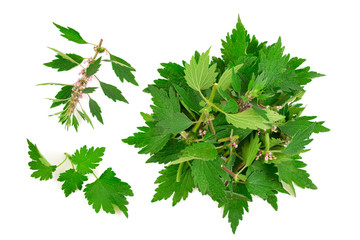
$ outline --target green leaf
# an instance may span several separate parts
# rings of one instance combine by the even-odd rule
[[[92,93],[98,88],[96,87],[86,87],[86,88],[81,91],[85,94]]]
[[[277,199],[275,194],[279,191],[281,192],[286,191],[282,187],[278,177],[276,174],[277,168],[271,165],[263,163],[259,161],[255,161],[248,169],[246,174],[247,178],[245,184],[249,192],[250,193],[256,195],[269,202],[274,209],[277,210]]]
[[[34,171],[31,175],[31,177],[38,178],[40,178],[40,181],[44,180],[48,180],[52,178],[53,177],[52,173],[56,170],[56,166],[55,165],[51,165],[40,152],[35,144],[34,144],[27,139],[27,140],[29,151],[28,153],[30,158],[33,160],[28,163],[28,166],[29,164],[31,170],[35,170]]]
[[[160,171],[160,175],[155,182],[155,184],[159,184],[155,191],[156,191],[155,195],[151,201],[154,202],[164,199],[165,200],[173,196],[172,206],[174,206],[183,199],[184,201],[188,196],[188,194],[192,192],[194,187],[195,187],[193,179],[191,175],[191,168],[186,165],[182,168],[181,176],[179,182],[176,181],[179,165],[171,165]]]
[[[77,172],[73,169],[70,169],[60,174],[60,175],[57,181],[64,182],[62,185],[62,190],[63,188],[66,197],[77,190],[81,190],[82,188],[83,182],[87,180],[88,178],[85,176]]]
[[[75,63],[67,58],[63,58],[62,56],[58,55],[54,56],[58,59],[54,59],[53,61],[46,63],[44,63],[45,66],[53,68],[58,70],[59,71],[67,71],[81,64],[84,59],[84,58],[78,55],[69,53],[70,54],[64,54],[66,55],[70,58],[74,60],[77,63]]]
[[[164,128],[164,133],[167,134],[167,133],[176,134],[190,127],[193,123],[184,113],[176,112],[178,113],[172,113],[171,115],[167,116],[167,118],[158,122],[157,125],[159,127]]]
[[[76,171],[81,174],[85,174],[92,173],[94,169],[98,166],[100,161],[102,161],[102,158],[104,154],[105,149],[104,147],[98,148],[91,147],[88,150],[86,145],[79,149],[81,150],[76,150],[74,154],[71,156],[71,160],[73,164],[77,165],[76,167]]]
[[[223,109],[223,111],[227,112],[228,113],[237,113],[239,111],[239,107],[237,102],[234,99],[230,98],[229,98],[227,103]]]
[[[228,178],[227,174],[221,167],[223,160],[220,158],[216,158],[215,160],[211,160],[207,161],[199,160],[197,159],[192,162],[192,175],[194,179],[194,183],[198,186],[199,190],[203,195],[207,193],[211,196],[213,200],[223,203],[227,201],[227,197],[225,192],[225,188],[224,181],[220,177],[220,176],[226,179]]]
[[[183,150],[183,154],[180,158],[176,160],[171,162],[171,164],[178,164],[182,162],[189,161],[195,159],[201,160],[202,161],[206,161],[213,160],[217,157],[217,153],[216,149],[214,145],[206,142],[202,142],[198,143],[195,143],[187,147]]]
[[[245,196],[249,198],[250,201],[251,197],[246,188],[245,185],[241,184],[237,184],[234,186],[233,193],[231,194],[227,194],[228,200],[224,205],[223,217],[227,216],[228,214],[228,220],[231,225],[232,231],[234,234],[236,230],[238,225],[239,225],[239,221],[243,219],[243,215],[245,211],[249,212],[248,205],[248,201],[243,199],[242,197],[237,197],[238,195],[243,196]],[[220,207],[223,204],[219,204]]]
[[[232,69],[231,84],[235,92],[240,93],[241,93],[241,81],[238,75],[236,74],[234,69]]]
[[[103,120],[101,114],[101,110],[99,106],[96,101],[90,98],[89,101],[89,105],[90,111],[92,115],[92,116],[96,116],[96,118],[97,118],[99,122],[103,124]]]
[[[311,135],[314,131],[314,128],[316,124],[317,123],[313,123],[304,129],[300,130],[296,133],[291,141],[287,146],[287,147],[282,150],[282,152],[290,155],[297,154],[302,151],[305,147],[305,146],[311,142],[312,142],[312,139],[309,139]]]
[[[101,57],[98,58],[98,59],[93,62],[92,61],[88,67],[87,66],[86,72],[86,76],[87,78],[95,74],[99,69],[101,65],[100,63],[101,61]]]
[[[75,43],[82,44],[87,44],[87,43],[80,35],[77,31],[69,27],[66,28],[59,25],[55,23],[53,23],[60,31],[62,33],[61,36],[62,36],[70,41],[77,42]]]
[[[220,88],[224,91],[228,90],[228,89],[231,85],[233,77],[233,72],[237,73],[242,66],[244,64],[239,64],[232,68],[228,69],[222,74],[218,83],[219,88]]]
[[[259,128],[262,129],[270,129],[272,124],[275,122],[285,119],[283,118],[285,117],[271,110],[267,109],[265,110],[266,112],[266,116],[268,117],[269,121],[266,120],[257,113],[255,112],[253,108],[250,108],[242,112],[234,114],[227,114],[226,116],[226,120],[231,124],[238,128],[247,128],[255,130]]]
[[[134,145],[135,148],[142,148],[139,152],[139,154],[154,154],[161,150],[166,144],[170,138],[171,134],[164,134],[164,131],[161,127],[161,129],[153,127],[141,127],[139,128],[140,132],[134,133],[134,135],[122,140],[123,142],[128,144],[130,145]]]
[[[197,113],[199,113],[201,109],[199,102],[201,101],[201,97],[199,96],[198,92],[194,91],[191,87],[183,88],[175,84],[173,84],[174,87],[176,91],[179,95],[184,105],[185,105],[192,110]]]
[[[65,85],[67,86],[63,86],[59,92],[55,95],[55,99],[62,100],[60,101],[54,101],[51,106],[50,108],[53,108],[62,104],[66,103],[71,96],[73,91],[72,92],[73,86],[71,85]]]
[[[246,51],[248,44],[248,40],[247,33],[241,21],[239,15],[238,20],[236,26],[235,30],[234,28],[231,35],[227,34],[226,39],[227,40],[222,40],[222,44],[223,48],[221,50],[222,56],[226,63],[233,62],[231,63],[235,64],[239,63],[240,59],[246,56]]]
[[[293,159],[292,160],[284,161],[279,161],[275,163],[275,164],[278,169],[279,178],[284,182],[292,186],[293,183],[302,188],[317,189],[317,188],[310,179],[309,176],[310,176],[305,170],[301,169],[307,166],[304,162]]]
[[[153,163],[166,164],[170,162],[178,159],[181,154],[181,151],[187,146],[184,141],[180,141],[175,139],[168,141],[167,144],[160,151],[152,155],[146,162],[147,163]]]
[[[191,58],[190,63],[190,64],[185,63],[185,78],[188,85],[193,89],[197,91],[210,88],[214,83],[216,80],[217,73],[215,72],[216,68],[216,64],[209,66],[210,57],[209,54],[210,48],[205,52],[200,55],[198,61],[195,56],[195,55]]]
[[[242,147],[242,155],[246,164],[247,167],[251,165],[255,159],[259,150],[261,143],[258,135],[257,134],[253,134],[248,141],[245,142]]]
[[[50,47],[47,47],[50,49],[54,51],[61,57],[64,59],[65,59],[71,62],[76,65],[79,65],[79,63],[69,55],[65,54],[58,50]]]
[[[111,99],[115,102],[117,101],[115,100],[126,102],[124,103],[128,103],[128,102],[122,94],[120,90],[116,87],[112,85],[99,81],[100,83],[100,85],[105,95]]]
[[[138,83],[137,83],[133,74],[132,71],[135,71],[135,69],[131,67],[131,65],[124,60],[114,55],[110,54],[110,58],[112,66],[113,69],[116,75],[120,80],[122,83],[124,80],[124,79],[130,83],[135,84],[133,85],[138,86]]]
[[[113,172],[111,168],[108,168],[97,180],[90,184],[87,184],[84,190],[86,199],[88,200],[89,205],[92,205],[93,209],[98,213],[101,208],[108,213],[115,214],[114,206],[120,209],[119,210],[123,212],[126,217],[128,217],[128,210],[126,206],[128,203],[126,196],[133,196],[133,193],[129,184],[128,184],[115,176],[115,172]]]
[[[267,116],[267,112],[263,109],[262,109],[255,105],[252,106],[253,109],[256,113],[267,121],[269,121],[269,118]]]
[[[175,91],[171,87],[168,94],[164,89],[159,89],[153,86],[149,86],[148,88],[152,96],[152,100],[154,104],[151,107],[154,113],[154,118],[156,121],[160,121],[169,118],[174,113],[180,113],[180,106],[178,98],[175,93]]]
[[[323,122],[315,122],[309,121],[317,118],[314,116],[303,116],[297,118],[293,120],[288,121],[284,124],[279,126],[279,129],[284,133],[292,137],[296,134],[299,130],[304,129],[315,123],[314,129],[314,133],[327,132],[331,130],[323,126]]]

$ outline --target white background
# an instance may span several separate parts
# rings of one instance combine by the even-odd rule
[[[359,112],[359,25],[360,19],[355,1],[264,1],[36,1],[14,1],[2,2],[0,16],[1,36],[0,41],[1,99],[1,130],[0,219],[4,221],[0,226],[0,239],[228,239],[360,239],[359,224]],[[162,166],[144,163],[148,156],[137,154],[137,149],[120,142],[143,124],[139,111],[150,112],[150,97],[141,90],[159,76],[156,70],[162,62],[189,60],[195,50],[204,51],[212,45],[211,54],[220,56],[221,39],[235,27],[238,13],[250,34],[255,34],[260,41],[275,42],[280,35],[287,53],[307,59],[306,64],[327,76],[315,80],[306,87],[307,92],[302,102],[307,105],[305,115],[317,115],[319,120],[325,120],[331,132],[313,136],[312,150],[303,156],[312,179],[319,189],[315,191],[298,189],[296,198],[279,194],[279,211],[275,211],[261,199],[255,198],[234,236],[227,220],[222,218],[222,212],[211,199],[195,192],[175,207],[171,207],[171,200],[150,203],[155,187],[154,183]],[[100,94],[94,96],[102,108],[105,125],[95,123],[95,130],[86,124],[81,125],[78,134],[74,130],[66,131],[57,121],[57,117],[47,117],[56,110],[49,110],[50,103],[45,98],[54,96],[59,88],[55,86],[35,87],[37,83],[50,82],[72,83],[78,79],[77,70],[59,73],[41,64],[52,60],[55,54],[46,46],[55,48],[67,53],[72,52],[88,57],[93,55],[91,46],[77,45],[61,37],[52,22],[77,29],[85,40],[96,43],[103,37],[103,45],[116,55],[124,58],[137,69],[136,78],[141,87],[121,83],[112,72],[110,66],[103,66],[98,74],[101,80],[119,86],[131,104],[115,103]],[[28,164],[26,137],[35,143],[52,164],[58,164],[63,158],[63,152],[71,153],[82,145],[106,147],[105,157],[96,172],[99,176],[107,167],[112,166],[118,177],[130,184],[135,194],[129,201],[129,219],[120,214],[114,215],[103,213],[96,214],[88,204],[81,191],[65,197],[56,178],[46,182],[31,178]]]

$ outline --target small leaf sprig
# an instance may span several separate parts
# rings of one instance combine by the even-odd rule
[[[40,152],[37,146],[28,140],[27,141],[29,150],[28,155],[32,159],[29,163],[30,169],[34,171],[30,176],[34,178],[38,178],[40,181],[53,179],[53,173],[63,164],[68,160],[71,164],[71,168],[61,173],[60,174],[57,180],[62,183],[62,189],[66,197],[75,192],[82,189],[84,182],[88,180],[87,174],[92,174],[97,179],[93,182],[86,185],[83,191],[88,202],[97,214],[102,209],[107,213],[115,214],[115,205],[128,218],[128,210],[126,206],[128,203],[126,196],[133,196],[133,193],[129,184],[116,177],[115,172],[110,168],[106,169],[98,178],[93,171],[96,169],[101,161],[105,151],[105,147],[97,148],[84,146],[77,150],[72,154],[64,153],[65,159],[57,165],[51,165],[48,161]]]
[[[277,211],[277,196],[279,192],[295,195],[294,184],[301,188],[317,189],[303,168],[307,165],[301,160],[300,154],[306,151],[306,146],[313,140],[309,138],[313,133],[326,132],[330,130],[323,125],[323,121],[315,122],[315,116],[300,116],[305,108],[298,102],[305,92],[304,86],[314,78],[324,75],[311,71],[309,67],[300,67],[306,60],[285,54],[280,38],[276,43],[269,45],[265,42],[259,43],[255,36],[250,37],[239,18],[236,28],[222,40],[221,57],[210,58],[210,49],[203,53],[195,52],[189,63],[183,61],[182,65],[170,62],[161,64],[162,68],[158,70],[162,78],[155,81],[144,90],[152,95],[152,114],[141,113],[146,125],[138,128],[140,131],[122,141],[140,149],[139,154],[151,154],[146,163],[157,163],[166,165],[154,183],[159,184],[152,200],[154,202],[172,197],[172,205],[186,199],[195,187],[204,195],[209,195],[223,210],[223,217],[227,216],[234,234],[245,212],[249,210],[249,203],[254,195],[266,201]]]
[[[97,118],[98,121],[103,124],[102,112],[98,103],[90,95],[98,88],[89,86],[90,82],[95,78],[98,82],[105,96],[114,101],[128,102],[119,89],[115,86],[101,81],[96,75],[101,66],[101,62],[110,62],[115,75],[119,78],[121,82],[126,81],[137,86],[138,85],[132,72],[135,70],[129,63],[109,52],[109,50],[102,46],[103,39],[99,40],[99,44],[93,44],[85,41],[77,31],[69,27],[65,28],[55,23],[53,24],[59,29],[62,34],[61,36],[73,42],[80,44],[88,44],[92,45],[95,52],[94,57],[85,58],[73,53],[65,53],[53,48],[48,48],[56,52],[56,59],[43,65],[53,68],[59,71],[67,71],[80,66],[80,76],[75,83],[71,85],[60,83],[44,83],[38,85],[57,85],[62,86],[61,90],[56,94],[55,98],[50,99],[52,102],[51,108],[57,107],[63,105],[63,109],[51,116],[55,115],[59,117],[59,122],[64,125],[67,131],[72,125],[77,132],[80,118],[87,122],[93,127],[92,121],[81,104],[81,100],[85,94],[89,99],[88,105],[91,115]],[[104,59],[100,55],[104,53],[110,56],[109,59]]]

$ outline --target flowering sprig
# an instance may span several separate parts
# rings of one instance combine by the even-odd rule
[[[62,86],[61,90],[56,94],[55,98],[50,99],[52,102],[51,108],[63,105],[63,110],[54,114],[59,116],[59,122],[65,126],[67,130],[72,125],[77,132],[79,124],[79,118],[83,119],[93,126],[91,119],[80,103],[85,94],[89,101],[89,108],[91,115],[96,117],[99,122],[103,123],[100,107],[96,101],[90,97],[90,94],[96,91],[97,87],[90,87],[88,86],[92,79],[96,79],[105,95],[115,102],[120,101],[128,103],[122,93],[117,87],[101,81],[95,74],[98,72],[102,62],[110,62],[114,72],[121,82],[125,80],[137,86],[138,85],[132,72],[136,70],[132,66],[124,60],[110,53],[107,49],[102,46],[103,41],[102,38],[98,44],[93,44],[84,40],[77,31],[71,28],[66,28],[54,23],[54,24],[60,31],[63,37],[73,42],[80,44],[88,44],[92,45],[95,52],[94,57],[84,58],[76,54],[70,53],[65,54],[53,48],[49,48],[57,53],[56,59],[43,65],[53,68],[59,71],[67,71],[80,66],[79,78],[74,84],[50,83],[38,84],[41,85],[58,85]],[[104,52],[111,59],[101,59]]]

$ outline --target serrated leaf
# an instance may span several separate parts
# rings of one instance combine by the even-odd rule
[[[217,73],[215,72],[216,68],[216,64],[209,66],[210,56],[209,57],[210,47],[208,50],[200,55],[198,60],[197,62],[195,54],[192,58],[191,57],[190,64],[185,63],[185,78],[188,85],[193,89],[197,91],[198,91],[210,88],[215,82],[216,80]]]
[[[64,182],[62,185],[62,190],[63,188],[66,197],[70,196],[69,195],[77,190],[81,190],[82,188],[83,182],[87,180],[88,178],[85,176],[77,172],[73,169],[70,169],[64,172],[59,175],[58,181],[63,182]]]
[[[161,174],[154,183],[160,185],[155,189],[156,193],[151,201],[154,202],[164,199],[165,200],[173,196],[172,206],[174,206],[183,199],[184,201],[188,196],[188,194],[192,192],[194,187],[195,187],[193,179],[191,175],[191,170],[186,164],[182,169],[180,177],[180,181],[176,181],[179,165],[174,165],[168,166],[164,169],[159,172]]]
[[[309,144],[312,140],[313,139],[309,139],[311,135],[314,131],[314,128],[316,124],[317,123],[313,123],[304,129],[300,130],[296,133],[291,141],[282,151],[283,153],[291,155],[296,154],[303,150],[307,144]]]
[[[53,102],[50,108],[53,108],[62,104],[63,104],[68,101],[68,100],[71,96],[73,91],[72,92],[73,86],[71,85],[65,85],[67,86],[63,86],[59,92],[55,95],[55,99],[61,100],[59,101],[53,101]]]
[[[161,150],[166,144],[170,138],[171,134],[164,134],[164,133],[163,129],[159,129],[154,127],[142,127],[138,128],[141,132],[134,133],[134,135],[122,140],[123,142],[128,144],[130,145],[134,145],[135,148],[142,148],[139,152],[139,154],[154,154]]]
[[[65,59],[75,64],[75,65],[79,65],[79,63],[69,56],[70,55],[65,54],[58,50],[50,47],[47,47],[50,49],[54,51],[61,57],[64,59]]]
[[[133,73],[131,72],[136,70],[128,63],[124,60],[114,55],[110,54],[110,58],[112,66],[113,69],[116,75],[120,80],[122,83],[124,80],[124,79],[128,82],[133,84],[138,87],[138,83],[137,83],[133,74]]]
[[[238,21],[236,25],[236,26],[235,30],[234,28],[231,35],[228,33],[226,37],[226,40],[222,40],[222,44],[223,48],[221,50],[222,56],[226,63],[231,62],[234,64],[237,64],[241,58],[245,56],[246,55],[246,51],[248,44],[248,40],[247,33],[240,19],[240,17],[238,17]]]
[[[230,98],[227,102],[227,103],[223,109],[223,111],[227,112],[228,113],[237,113],[239,111],[239,107],[237,102],[233,99]]]
[[[147,163],[153,163],[166,164],[179,158],[182,153],[180,152],[187,146],[183,141],[179,141],[179,140],[174,139],[169,141],[168,141],[164,148],[162,149],[158,152],[152,155],[146,162]]]
[[[164,133],[167,134],[167,133],[176,134],[190,127],[193,123],[184,113],[176,112],[178,113],[173,113],[167,116],[167,118],[158,122],[157,125],[157,126],[162,128],[164,129]]]
[[[292,120],[288,121],[284,124],[279,126],[279,129],[284,133],[292,137],[300,130],[305,128],[315,123],[314,129],[314,133],[326,132],[330,131],[329,129],[323,126],[323,122],[315,122],[309,121],[317,118],[314,116],[303,116]]]
[[[76,165],[76,171],[81,174],[85,174],[92,173],[94,169],[98,166],[100,161],[102,161],[102,158],[104,154],[105,149],[104,147],[98,148],[96,148],[92,147],[88,149],[86,145],[82,147],[81,146],[80,150],[76,150],[74,154],[71,157],[71,159],[72,163]]]
[[[30,177],[39,178],[41,182],[43,180],[48,180],[52,178],[53,177],[52,173],[56,170],[56,166],[55,165],[51,165],[40,152],[35,144],[34,144],[27,139],[27,140],[29,151],[28,153],[30,158],[33,160],[28,163],[28,164],[31,170],[34,170]]]
[[[252,164],[256,157],[258,152],[261,145],[259,137],[257,134],[253,134],[248,141],[245,142],[242,147],[242,155],[246,164],[246,166],[250,166]]]
[[[238,128],[247,128],[255,130],[259,128],[262,129],[270,129],[272,124],[285,118],[281,115],[271,110],[267,109],[265,111],[267,112],[266,115],[268,117],[269,121],[265,120],[265,119],[255,112],[253,108],[250,108],[242,112],[234,114],[227,114],[226,116],[226,120],[231,124]]]
[[[86,88],[82,90],[83,94],[93,93],[97,88],[98,87],[86,87]]]
[[[248,205],[248,201],[251,201],[251,197],[246,188],[244,184],[238,184],[234,186],[233,193],[231,194],[227,194],[228,201],[222,206],[224,206],[223,217],[227,217],[225,216],[228,215],[228,222],[231,223],[232,232],[235,233],[236,230],[238,225],[239,225],[239,221],[243,219],[243,215],[245,211],[249,212]],[[243,198],[244,195],[247,200]],[[219,207],[223,205],[219,204]],[[242,197],[237,197],[240,195]]]
[[[100,63],[101,61],[101,57],[98,58],[98,59],[93,62],[92,61],[86,69],[86,76],[87,78],[95,74],[99,69],[101,65]]]
[[[220,158],[216,158],[215,160],[211,160],[207,161],[199,160],[197,159],[192,161],[192,175],[194,179],[194,183],[198,186],[199,190],[202,194],[208,193],[212,198],[214,200],[218,202],[223,203],[227,201],[227,197],[226,197],[224,181],[220,177],[221,175],[224,179],[228,178],[225,172],[221,167],[223,160]]]
[[[112,85],[99,81],[100,83],[100,85],[105,95],[111,99],[115,102],[117,101],[115,100],[126,102],[124,103],[128,103],[128,102],[122,94],[122,92],[116,87]]]
[[[178,164],[182,162],[189,161],[195,159],[201,160],[202,161],[206,161],[213,160],[217,157],[217,153],[216,149],[214,145],[206,142],[202,142],[198,143],[195,143],[187,147],[183,150],[183,154],[180,158],[176,160],[171,162],[171,164]]]
[[[101,108],[99,106],[96,101],[90,98],[89,101],[89,107],[91,114],[97,118],[99,122],[103,124],[103,120],[101,114]]]
[[[294,183],[298,186],[302,188],[317,189],[317,188],[310,179],[309,176],[310,176],[305,170],[301,169],[307,166],[306,165],[305,163],[301,161],[293,159],[285,161],[279,161],[275,163],[275,164],[278,169],[279,178],[284,182],[290,185],[290,186]]]
[[[277,169],[273,166],[268,164],[264,164],[259,161],[255,161],[248,169],[246,174],[247,178],[245,184],[249,192],[250,193],[256,195],[269,202],[274,209],[277,210],[277,199],[275,194],[279,191],[283,192],[284,191],[277,175],[276,176]]]
[[[228,90],[228,89],[231,85],[233,77],[233,71],[236,74],[242,66],[244,64],[240,64],[226,70],[225,71],[221,76],[218,83],[218,87],[222,89],[224,91]]]
[[[89,205],[92,205],[93,209],[98,213],[102,209],[107,213],[115,214],[114,206],[118,207],[120,211],[122,211],[127,218],[128,216],[128,210],[126,206],[128,203],[126,196],[133,196],[133,193],[129,184],[128,184],[115,176],[115,172],[113,172],[111,168],[107,168],[101,176],[92,183],[86,185],[84,190],[86,199],[88,200]]]
[[[54,56],[58,59],[51,60],[53,61],[46,63],[44,63],[45,66],[53,68],[58,70],[59,71],[67,71],[79,65],[84,59],[84,58],[76,54],[67,53],[69,54],[64,54],[66,55],[70,58],[74,60],[77,63],[75,63],[67,58],[63,58],[62,56],[58,55]]]
[[[61,36],[62,36],[70,41],[77,42],[75,43],[82,44],[87,44],[87,43],[80,35],[77,31],[69,27],[66,28],[59,25],[55,23],[53,23],[60,31],[62,33]]]

